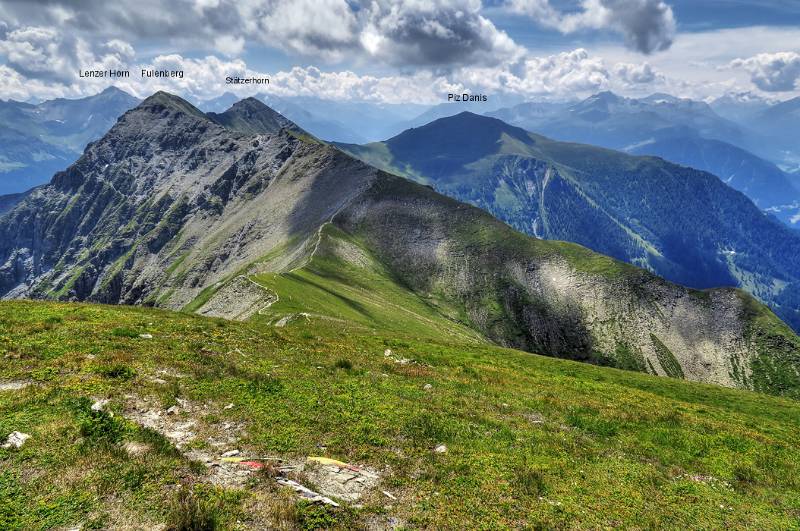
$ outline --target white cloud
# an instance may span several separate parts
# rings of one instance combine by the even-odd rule
[[[0,42],[0,56],[4,56],[8,65],[26,76],[36,76],[46,79],[64,80],[70,78],[69,73],[75,66],[77,52],[75,40],[66,38],[53,29],[41,27],[24,27],[8,32]]]
[[[552,7],[548,0],[509,0],[510,11],[525,14],[545,26],[554,28],[566,34],[589,29],[597,30],[608,29],[621,34],[629,47],[641,53],[647,54],[668,49],[672,45],[676,32],[676,21],[671,7],[662,0],[581,0],[581,10],[573,13],[562,13]]]
[[[7,32],[0,37],[0,58],[4,58],[7,65],[26,78],[59,83],[68,83],[76,79],[80,69],[97,69],[122,68],[135,58],[135,51],[130,44],[119,39],[115,39],[98,43],[94,48],[82,38],[66,35],[51,28],[32,26],[26,26]]]
[[[178,54],[160,55],[145,63],[118,64],[122,57],[132,58],[132,48],[125,42],[113,41],[100,47],[99,51],[84,50],[80,52],[95,61],[99,68],[129,68],[132,73],[132,78],[117,80],[72,78],[44,83],[7,67],[4,82],[0,84],[0,97],[19,99],[86,96],[101,91],[111,83],[139,97],[145,97],[157,90],[163,90],[199,100],[210,99],[230,90],[243,98],[263,92],[280,96],[312,96],[328,99],[390,103],[421,103],[434,104],[445,101],[448,93],[466,91],[491,94],[562,99],[588,95],[601,90],[636,85],[647,87],[663,77],[648,64],[621,63],[609,68],[601,57],[593,56],[584,49],[544,56],[529,56],[497,65],[477,65],[444,72],[421,69],[412,74],[379,76],[359,74],[350,70],[324,71],[314,66],[298,67],[276,72],[266,72],[250,68],[242,59],[225,59],[212,55],[201,58],[188,58]],[[184,78],[139,78],[139,70],[144,69],[183,70]],[[229,76],[270,78],[270,85],[227,85],[224,79]]]
[[[250,16],[253,10],[261,15],[256,18],[255,36],[262,36],[262,41],[306,56],[317,55],[329,60],[340,60],[345,52],[356,50],[358,42],[359,21],[356,14],[345,0],[280,0],[269,4],[253,2],[248,6],[246,1],[238,6],[243,17]]]
[[[742,68],[748,72],[754,85],[766,92],[777,92],[792,91],[800,87],[800,54],[795,52],[779,52],[777,53],[762,53],[745,59],[737,58],[727,65],[731,68]]]
[[[594,92],[606,88],[610,80],[610,75],[602,59],[590,56],[587,50],[583,48],[544,57],[531,57],[524,60],[520,66],[512,68],[498,77],[504,81],[506,89],[513,93],[528,95],[568,96],[575,93]]]
[[[80,3],[63,0],[49,0],[45,7],[33,2],[0,3],[0,19],[18,25],[20,20],[42,27],[60,27],[65,34],[105,40],[123,35],[131,41],[168,42],[171,50],[202,50],[232,56],[239,55],[247,43],[281,49],[304,58],[331,62],[377,59],[401,66],[457,67],[467,63],[497,64],[521,53],[523,49],[483,15],[481,0],[177,0],[166,3],[156,0],[138,0],[134,2],[109,2],[105,0],[84,0]]]
[[[658,72],[648,63],[645,62],[640,64],[624,63],[618,63],[614,65],[613,72],[620,80],[632,85],[641,84],[648,84],[663,80],[664,76]]]
[[[365,23],[360,35],[360,41],[363,47],[371,56],[384,59],[395,64],[434,65],[456,66],[470,64],[493,65],[522,56],[524,50],[480,12],[482,7],[480,0],[409,0],[402,2],[380,0],[372,3],[364,16]]]
[[[49,99],[66,96],[72,94],[65,85],[57,84],[39,79],[29,79],[24,76],[9,66],[0,64],[0,99],[12,99],[20,101],[26,101],[32,98],[39,100],[44,99]]]
[[[229,57],[234,57],[239,55],[243,52],[245,45],[245,39],[242,37],[237,37],[226,35],[218,36],[214,41],[214,46],[217,51]]]

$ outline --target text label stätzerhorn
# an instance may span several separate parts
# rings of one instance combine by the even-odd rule
[[[225,78],[225,84],[258,84],[256,85],[264,84],[268,85],[270,83],[269,78],[261,77],[249,77],[229,76]]]
[[[487,95],[479,94],[475,94],[463,93],[461,94],[449,93],[447,98],[449,102],[484,102],[488,101]]]

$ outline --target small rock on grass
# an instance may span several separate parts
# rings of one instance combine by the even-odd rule
[[[8,437],[6,441],[1,447],[5,449],[16,448],[20,448],[30,437],[30,435],[17,431],[13,431]]]
[[[106,407],[109,402],[109,399],[99,399],[94,402],[91,406],[91,410],[94,411],[102,411]]]
[[[152,448],[149,444],[132,441],[124,443],[123,448],[129,456],[138,456],[148,452]]]
[[[26,380],[16,380],[12,381],[0,381],[0,391],[10,391],[23,389],[31,384],[31,382]]]
[[[239,450],[231,450],[222,454],[222,457],[232,457],[237,456],[241,453],[240,452]]]
[[[446,446],[447,445],[441,444],[434,448],[434,452],[442,454],[447,453],[448,450]]]
[[[433,388],[432,384],[428,383],[426,383],[423,388],[424,390],[429,391],[433,389]]]
[[[146,333],[142,334],[140,334],[139,337],[143,339],[151,339],[153,338],[152,334]]]

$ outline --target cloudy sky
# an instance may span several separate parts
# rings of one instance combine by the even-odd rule
[[[0,5],[0,99],[36,100],[57,97],[78,97],[99,92],[113,81],[78,79],[79,69],[130,68],[132,78],[115,84],[140,97],[161,88],[197,99],[208,99],[232,89],[224,84],[225,76],[267,76],[272,80],[267,91],[277,95],[311,95],[324,98],[395,103],[440,103],[452,91],[469,91],[499,98],[567,100],[607,89],[632,96],[664,91],[685,97],[708,98],[729,93],[751,93],[772,99],[786,99],[800,95],[800,2],[793,0],[177,0],[143,0],[119,2],[103,0],[1,0]],[[183,69],[186,75],[182,80],[141,80],[138,74],[140,68]],[[243,97],[263,88],[242,87],[233,90]]]

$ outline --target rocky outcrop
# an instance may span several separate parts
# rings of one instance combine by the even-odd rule
[[[499,344],[530,351],[658,374],[739,387],[751,386],[753,362],[769,351],[752,332],[751,308],[760,306],[750,296],[733,289],[698,291],[672,284],[645,271],[593,253],[574,244],[530,240],[474,208],[421,193],[400,179],[395,183],[380,182],[334,220],[337,225],[364,240],[404,283],[428,299],[458,300],[465,308],[471,325]],[[796,378],[800,341],[772,314],[770,322],[780,328],[791,347],[785,355],[787,377]]]

